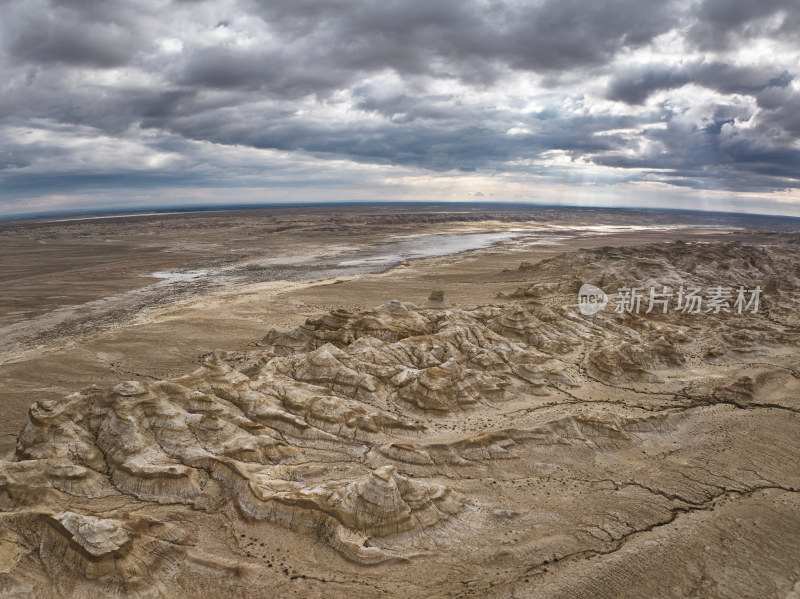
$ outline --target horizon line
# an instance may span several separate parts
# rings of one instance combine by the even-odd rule
[[[77,209],[56,210],[0,215],[0,221],[5,223],[18,220],[35,221],[56,217],[80,217],[59,219],[45,222],[74,222],[86,220],[100,220],[108,218],[124,218],[147,217],[212,212],[281,209],[304,207],[364,206],[435,207],[442,205],[456,206],[461,205],[477,208],[490,209],[494,207],[504,207],[552,209],[567,209],[601,211],[659,212],[724,216],[753,217],[800,220],[800,216],[781,214],[744,211],[615,205],[601,206],[592,206],[576,204],[560,204],[525,201],[491,200],[470,201],[466,200],[339,200],[317,201],[288,201],[220,204],[179,204],[147,205],[135,208]]]

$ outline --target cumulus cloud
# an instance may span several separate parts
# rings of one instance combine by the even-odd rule
[[[103,187],[235,186],[239,177],[255,187],[276,181],[275,155],[287,156],[309,186],[329,184],[327,165],[350,164],[363,177],[364,168],[408,168],[417,173],[477,173],[530,183],[530,177],[575,184],[575,172],[594,181],[637,181],[685,188],[769,192],[800,187],[800,86],[798,82],[800,10],[795,0],[670,0],[653,4],[634,0],[420,0],[170,1],[33,0],[0,3],[5,18],[0,25],[0,204],[18,197]],[[567,161],[554,169],[553,155]]]

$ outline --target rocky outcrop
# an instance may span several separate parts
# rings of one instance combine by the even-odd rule
[[[445,295],[444,291],[440,290],[433,290],[430,294],[423,306],[426,308],[450,308],[451,304],[450,303]]]
[[[264,574],[278,559],[261,548],[271,537],[315,552],[307,559],[318,565],[342,556],[351,576],[383,563],[372,584],[397,564],[424,569],[428,554],[462,569],[467,563],[500,581],[524,579],[533,560],[540,565],[565,556],[605,555],[634,534],[645,534],[689,511],[703,509],[725,495],[768,488],[791,495],[800,482],[786,465],[800,459],[797,430],[796,328],[788,321],[795,281],[791,274],[776,285],[765,312],[732,316],[616,313],[612,309],[586,317],[558,293],[573,288],[579,270],[603,264],[605,283],[630,275],[645,283],[664,267],[668,275],[705,282],[726,257],[733,282],[749,283],[783,266],[779,256],[732,246],[702,253],[677,244],[643,251],[640,260],[624,249],[597,250],[524,267],[525,276],[560,273],[561,279],[538,285],[535,300],[523,292],[515,300],[471,309],[452,307],[437,293],[422,307],[396,300],[367,311],[336,310],[289,332],[270,332],[251,352],[214,352],[193,372],[167,381],[119,381],[32,404],[12,461],[0,461],[0,594],[31,595],[42,574],[71,582],[57,589],[62,595],[98,594],[147,595],[154,579],[184,586],[200,570],[207,580],[233,580],[261,592],[275,581]],[[285,568],[285,578],[309,582]]]

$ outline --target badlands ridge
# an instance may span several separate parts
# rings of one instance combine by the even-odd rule
[[[0,462],[0,597],[129,596],[251,596],[744,597],[794,597],[800,594],[800,376],[798,372],[800,243],[796,237],[777,234],[771,244],[758,247],[734,243],[676,243],[576,251],[519,267],[528,283],[483,306],[453,306],[438,292],[423,305],[398,300],[364,311],[335,310],[292,331],[270,331],[249,352],[214,352],[191,374],[163,381],[119,381],[86,387],[61,399],[34,402],[18,439],[14,461]],[[613,295],[606,310],[586,317],[576,307],[580,284],[589,282],[611,293],[622,287],[760,287],[764,292],[758,312],[682,313],[615,313]]]

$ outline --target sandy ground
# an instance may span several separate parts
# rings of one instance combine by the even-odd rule
[[[412,260],[385,272],[345,275],[331,279],[307,279],[297,264],[360,250],[366,253],[390,236],[450,232],[493,232],[542,227],[653,226],[652,219],[603,213],[572,216],[561,214],[480,213],[480,219],[463,222],[460,214],[409,216],[400,211],[393,221],[378,213],[373,220],[360,213],[340,215],[338,226],[331,226],[325,213],[316,219],[287,210],[277,214],[174,215],[109,221],[44,223],[0,229],[0,247],[4,256],[0,314],[0,402],[6,410],[0,426],[0,455],[11,453],[28,408],[38,398],[58,398],[93,381],[126,378],[163,379],[183,373],[211,350],[243,348],[259,339],[270,329],[288,329],[336,307],[369,308],[394,298],[422,302],[433,289],[443,288],[457,304],[482,304],[525,280],[514,273],[521,262],[536,262],[548,256],[583,247],[644,244],[659,240],[728,237],[719,228],[741,224],[677,222],[675,230],[641,232],[583,231],[575,238],[571,232],[555,231],[550,239],[511,240],[492,247],[447,256]],[[160,281],[149,274],[156,272],[192,272],[251,263],[262,259],[283,267],[267,276],[300,278],[259,283],[217,284],[211,277],[142,289]],[[313,234],[314,246],[306,241]],[[312,273],[325,278],[325,271]]]
[[[8,248],[0,304],[6,307],[0,329],[0,452],[18,461],[0,462],[0,591],[47,598],[101,592],[116,596],[443,597],[796,597],[800,591],[800,438],[797,238],[789,222],[647,213],[380,209],[311,214],[292,211],[137,218],[129,222],[37,223],[0,226],[0,249]],[[606,316],[588,320],[569,312],[577,281],[614,283],[680,276],[711,284],[717,275],[770,288],[763,314],[746,319]],[[516,235],[491,247],[387,264],[397,236],[488,232]],[[422,308],[434,289],[444,290],[452,308]],[[197,466],[198,451],[212,462]]]

